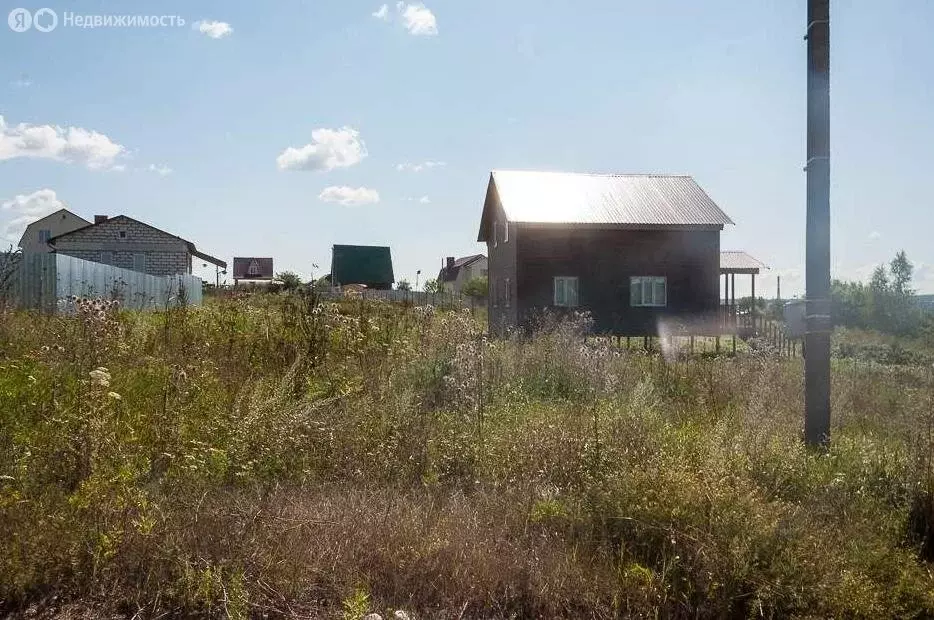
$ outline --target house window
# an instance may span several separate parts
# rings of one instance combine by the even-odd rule
[[[508,221],[504,223],[504,243],[508,243],[509,239],[509,232]]]
[[[663,277],[638,276],[630,278],[630,300],[631,306],[638,307],[663,307],[667,305],[667,279]]]
[[[579,289],[577,277],[554,277],[554,305],[564,307],[578,307],[578,291]]]
[[[504,294],[505,306],[509,307],[511,303],[511,279],[506,277],[504,284]]]
[[[493,246],[496,247],[498,246],[498,221],[494,220],[493,225]]]
[[[110,265],[114,265],[114,256],[112,251],[101,251],[101,257],[100,262],[104,264]]]
[[[146,253],[135,253],[133,256],[133,267],[134,271],[145,272],[146,268]]]
[[[118,237],[121,241],[125,241],[127,239],[128,235],[126,230],[122,230],[118,231]]]
[[[39,242],[45,243],[49,241],[51,237],[51,231],[47,229],[39,230]]]

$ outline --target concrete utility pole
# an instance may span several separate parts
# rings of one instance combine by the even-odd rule
[[[829,0],[808,0],[807,41],[807,206],[806,259],[805,413],[805,441],[812,446],[824,446],[830,441],[830,213],[829,43]]]

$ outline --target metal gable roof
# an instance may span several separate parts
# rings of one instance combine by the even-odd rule
[[[743,251],[721,251],[720,256],[720,267],[721,273],[738,272],[754,272],[758,273],[761,269],[770,269],[767,265]]]
[[[685,225],[720,226],[734,223],[710,198],[690,176],[642,174],[590,174],[534,171],[512,171],[498,170],[492,172],[492,181],[508,220],[514,222],[572,224],[619,224],[671,226]]]
[[[332,251],[332,281],[341,284],[365,284],[369,285],[384,284],[391,285],[394,281],[390,247],[384,246],[334,245]]]

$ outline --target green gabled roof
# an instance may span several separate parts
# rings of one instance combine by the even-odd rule
[[[394,282],[394,278],[390,248],[383,246],[333,245],[331,274],[332,282],[341,284],[390,285]]]

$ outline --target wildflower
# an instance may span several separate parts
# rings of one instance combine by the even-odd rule
[[[118,393],[112,391],[108,393],[108,397],[114,400],[118,401],[122,400],[122,396]]]
[[[106,368],[100,367],[88,373],[91,379],[93,384],[103,387],[109,387],[111,376]]]

